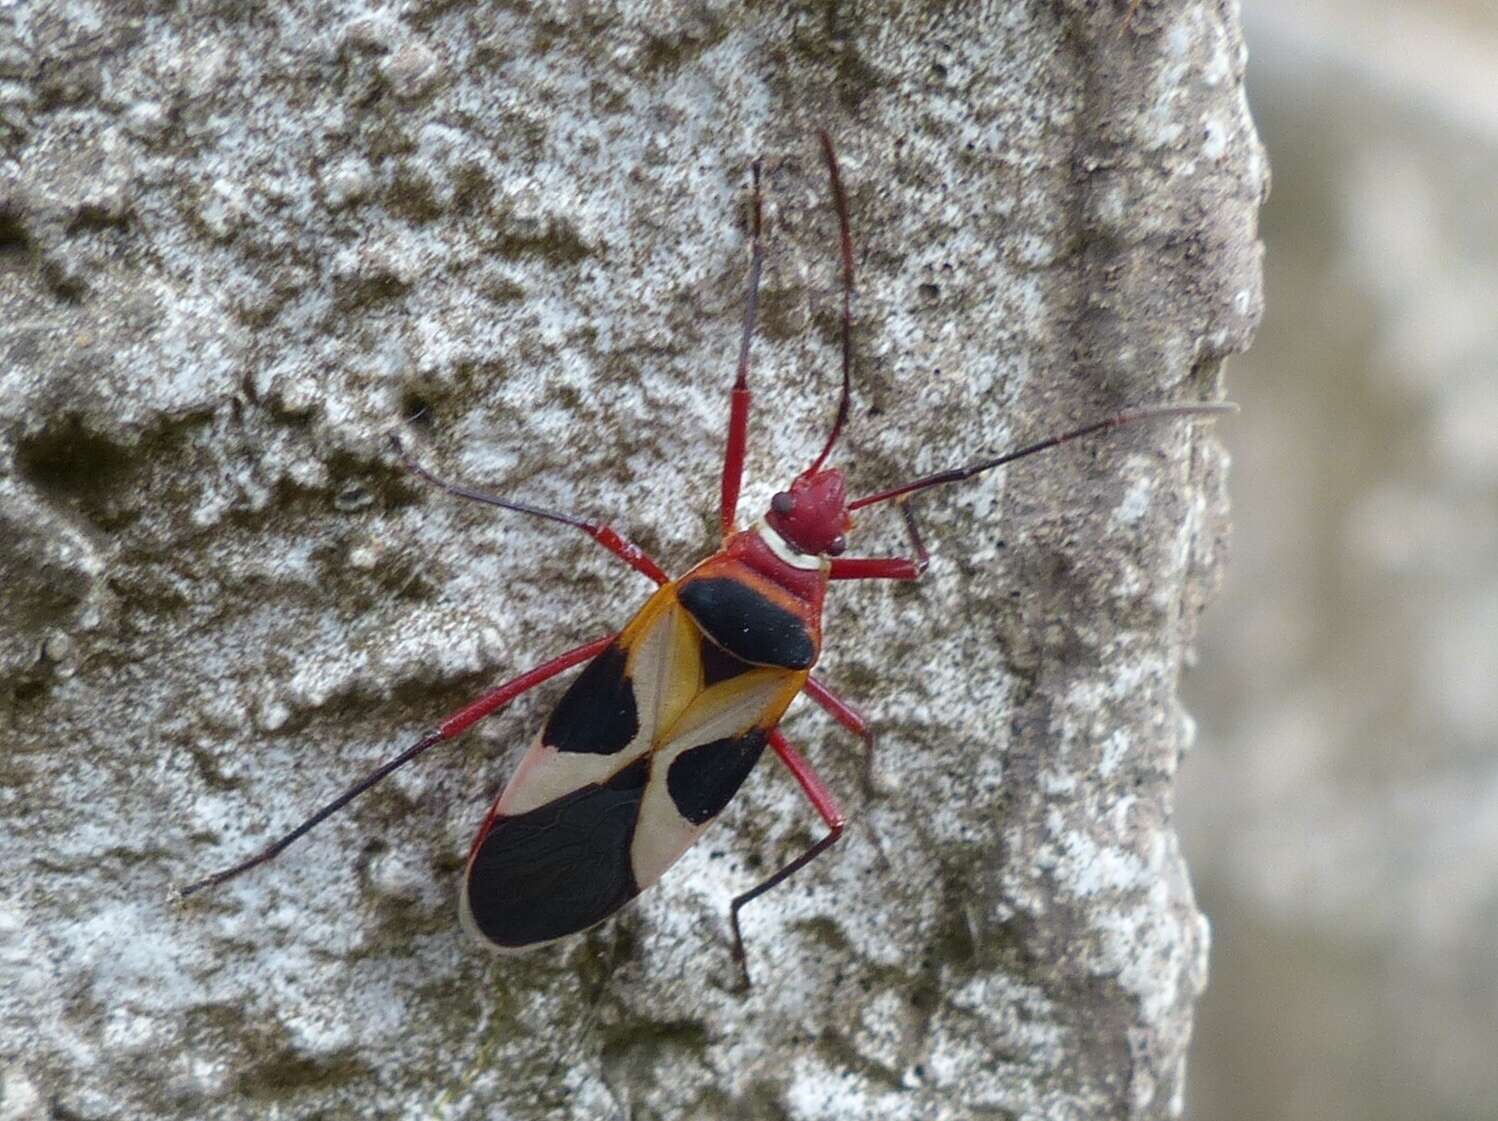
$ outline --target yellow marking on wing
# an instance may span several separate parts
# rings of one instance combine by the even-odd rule
[[[689,739],[703,741],[739,734],[755,726],[772,727],[800,689],[806,674],[775,668],[758,668],[699,691],[690,704],[673,723],[661,726],[655,738],[657,746]],[[703,729],[711,726],[713,734],[703,740]]]
[[[676,628],[674,614],[682,614],[676,603],[673,586],[667,585],[657,590],[621,632],[618,642],[626,651],[626,670],[635,698],[639,729],[629,745],[615,753],[561,752],[543,741],[544,730],[538,734],[508,782],[497,803],[497,811],[511,816],[527,812],[587,785],[605,782],[620,770],[653,748],[657,728],[657,698],[661,681],[659,651],[672,644],[664,641]]]
[[[700,639],[698,630],[685,611],[678,606],[674,610],[671,648],[662,662],[662,684],[658,695],[655,743],[659,744],[661,740],[660,731],[673,726],[703,690],[703,672],[700,655]]]
[[[676,601],[674,585],[665,585],[656,592],[620,635],[620,642],[628,651],[627,672],[634,688],[642,731],[649,728],[652,751],[687,741],[703,742],[741,733],[753,727],[772,728],[805,683],[807,672],[760,666],[705,688],[700,646],[709,640],[691,617]]]
[[[673,723],[701,690],[703,677],[699,651],[699,633],[687,614],[675,601],[674,593],[669,586],[661,588],[620,637],[628,653],[626,672],[633,688],[642,729],[650,729],[652,742],[658,742],[659,730]]]

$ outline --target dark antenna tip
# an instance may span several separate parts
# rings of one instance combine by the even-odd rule
[[[216,879],[212,876],[183,885],[173,885],[169,890],[170,901],[176,904],[183,904],[191,897],[203,889],[214,885]]]
[[[839,225],[843,287],[841,334],[842,354],[842,382],[839,404],[832,429],[820,453],[804,474],[810,475],[819,470],[830,454],[848,418],[851,401],[851,370],[852,354],[851,331],[851,301],[854,283],[853,251],[847,201],[831,137],[825,129],[820,129],[818,135],[827,169]]]
[[[960,468],[946,470],[849,502],[847,507],[850,511],[909,495],[930,488],[964,480],[997,467],[1061,445],[1076,439],[1146,420],[1169,418],[1222,415],[1239,412],[1239,407],[1233,402],[1204,402],[1142,406],[1125,410],[1111,416],[1045,439],[1033,444]]]

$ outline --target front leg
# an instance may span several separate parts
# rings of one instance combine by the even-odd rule
[[[914,557],[848,558],[837,557],[830,560],[829,580],[889,579],[908,581],[919,580],[929,565],[929,554],[925,546],[909,499],[898,499],[907,535]]]

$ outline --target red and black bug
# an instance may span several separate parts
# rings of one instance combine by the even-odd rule
[[[587,665],[560,699],[478,831],[469,854],[461,899],[462,922],[480,941],[502,951],[518,951],[574,934],[604,920],[660,877],[722,812],[767,747],[784,763],[828,828],[823,839],[731,902],[734,956],[748,978],[738,914],[744,905],[799,870],[839,839],[846,820],[834,797],[778,727],[791,700],[803,692],[874,751],[874,736],[860,713],[812,674],[820,652],[822,604],[829,582],[867,579],[918,580],[929,561],[908,500],[921,491],[953,483],[1072,440],[1142,420],[1230,411],[1226,404],[1179,404],[1132,409],[1010,452],[849,501],[842,472],[827,465],[850,409],[853,254],[847,203],[831,140],[820,136],[839,228],[842,282],[840,399],[830,433],[811,465],[775,496],[763,518],[744,530],[735,524],[750,406],[748,375],[763,257],[758,163],[754,164],[748,297],[730,408],[720,496],[721,548],[674,581],[645,553],[608,526],[439,480],[398,449],[409,470],[454,495],[575,527],[658,585],[657,590],[623,629],[572,649],[478,698],[255,856],[181,889],[185,897],[267,862],[342,806],[436,744],[452,739],[528,690],[573,667]],[[891,501],[901,507],[911,556],[844,557],[853,511]]]

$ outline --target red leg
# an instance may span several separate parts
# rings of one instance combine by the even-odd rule
[[[908,539],[915,554],[913,558],[831,558],[829,580],[889,579],[910,581],[919,580],[929,565],[929,555],[924,545],[910,502],[902,498],[899,502]]]
[[[746,451],[747,427],[751,397],[747,385],[751,341],[755,324],[759,286],[763,263],[761,232],[760,164],[757,160],[752,166],[753,188],[751,206],[752,247],[748,294],[736,379],[732,388],[730,414],[721,484],[720,519],[725,538],[735,532],[735,518]]]
[[[614,640],[612,635],[599,638],[567,652],[494,689],[445,718],[436,728],[403,752],[355,783],[288,833],[255,855],[238,864],[180,888],[176,894],[183,899],[207,887],[216,886],[274,858],[292,843],[393,772],[437,744],[456,737],[479,720],[491,714],[530,689],[602,652]]]
[[[796,858],[750,890],[736,897],[731,904],[731,924],[734,940],[733,955],[740,968],[744,988],[750,983],[738,912],[746,904],[782,882],[814,859],[838,840],[844,831],[845,817],[835,799],[806,761],[789,743],[777,727],[769,736],[769,744],[798,783],[829,830],[828,834]]]
[[[912,581],[921,579],[922,570],[909,558],[832,558],[830,564],[829,579],[834,581],[847,580],[884,579]]]
[[[878,797],[891,791],[882,783],[876,769],[876,735],[861,712],[839,697],[819,681],[809,676],[802,690],[846,729],[861,738],[865,745],[864,765],[862,779],[867,797]],[[865,825],[881,867],[887,871],[890,865],[882,843],[872,821],[866,818]]]
[[[597,524],[566,513],[544,509],[530,504],[508,499],[444,480],[432,474],[409,456],[397,436],[392,436],[392,441],[406,468],[422,479],[456,496],[514,512],[522,513],[576,528],[660,586],[669,582],[669,578],[645,552],[606,524]]]
[[[804,693],[808,696],[844,728],[864,741],[865,749],[864,779],[866,787],[873,790],[876,741],[876,737],[864,716],[855,708],[840,698],[814,677],[809,676],[803,686]]]

